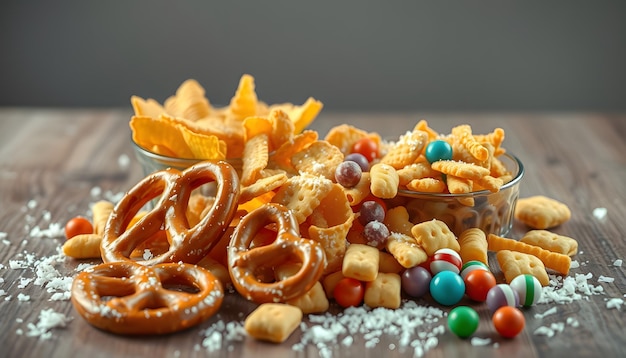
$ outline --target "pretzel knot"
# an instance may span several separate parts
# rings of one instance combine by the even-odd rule
[[[101,254],[104,262],[125,261],[130,259],[131,254],[140,244],[165,232],[169,246],[167,251],[139,263],[147,265],[169,262],[177,262],[196,263],[210,251],[227,229],[236,212],[240,189],[237,173],[231,165],[222,161],[218,162],[204,161],[188,168],[182,172],[171,168],[153,173],[135,185],[118,203],[109,217],[104,233],[101,245]],[[187,220],[186,213],[192,191],[214,181],[217,185],[214,204],[198,224],[190,228]],[[154,208],[130,227],[127,226],[143,206],[160,196]]]
[[[71,299],[75,308],[90,324],[101,329],[119,334],[165,334],[188,328],[205,320],[215,314],[221,305],[224,296],[223,289],[218,279],[209,271],[191,264],[179,263],[159,264],[149,267],[130,261],[121,261],[97,265],[78,274],[73,281]]]
[[[298,224],[293,213],[283,205],[274,203],[268,203],[252,211],[242,218],[235,229],[228,247],[228,267],[232,282],[237,291],[243,296],[257,303],[282,302],[301,296],[311,289],[320,278],[326,265],[326,258],[322,247],[318,242],[300,237]],[[293,275],[281,280],[267,280],[258,276],[283,264],[295,262],[301,264],[299,271]],[[253,240],[258,232],[270,224],[277,224],[276,236],[273,241],[264,245],[253,247]]]

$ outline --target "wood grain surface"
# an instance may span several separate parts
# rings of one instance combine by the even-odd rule
[[[234,293],[228,293],[218,315],[196,327],[174,334],[156,337],[127,337],[110,334],[92,327],[77,314],[69,300],[51,301],[52,292],[28,279],[36,277],[32,268],[13,268],[11,262],[29,257],[38,260],[55,254],[65,237],[38,237],[32,235],[33,228],[48,229],[56,223],[63,224],[73,216],[87,214],[90,204],[101,198],[110,198],[129,189],[144,176],[131,150],[129,125],[130,109],[92,109],[0,108],[0,285],[0,357],[200,357],[213,356],[254,357],[316,357],[322,355],[317,347],[310,345],[299,351],[292,350],[302,337],[298,329],[283,345],[267,344],[248,338],[238,342],[223,340],[221,350],[209,351],[203,347],[204,331],[219,321],[240,323],[255,306]],[[572,212],[571,220],[553,231],[577,239],[580,252],[573,258],[580,266],[571,270],[569,275],[590,274],[588,282],[604,291],[564,304],[541,304],[523,310],[526,320],[526,329],[516,339],[504,339],[497,335],[491,325],[487,305],[461,301],[478,309],[481,318],[480,327],[473,336],[492,340],[485,346],[472,345],[470,339],[459,339],[446,329],[437,338],[439,343],[424,354],[428,357],[616,357],[625,355],[626,337],[623,330],[626,307],[607,308],[609,299],[625,299],[626,283],[623,266],[613,265],[616,260],[626,258],[626,114],[564,113],[322,113],[312,126],[323,136],[332,126],[347,123],[391,138],[411,129],[422,117],[438,132],[447,133],[456,124],[469,123],[475,133],[487,133],[500,126],[507,133],[503,146],[523,160],[526,172],[520,190],[520,197],[542,194],[567,203]],[[397,336],[385,333],[374,347],[366,347],[364,337],[358,334],[349,348],[336,342],[328,353],[335,357],[412,357],[417,352],[411,347],[401,347]],[[37,324],[40,311],[50,309],[73,318],[65,327],[52,328],[49,340],[29,336],[29,324]],[[68,259],[54,263],[60,275],[73,277],[80,262]],[[528,228],[516,222],[510,237],[519,238]],[[439,306],[429,298],[416,300],[419,305],[434,305],[447,312],[451,308]],[[535,333],[539,327],[553,327],[554,337]],[[444,318],[424,327],[425,332],[447,324]],[[607,208],[607,216],[599,219],[593,213],[595,208]],[[554,307],[557,312],[543,317],[539,315]],[[497,271],[496,258],[491,256],[491,267]],[[330,313],[339,314],[341,310],[333,305]],[[19,293],[29,296],[29,300],[19,300]]]

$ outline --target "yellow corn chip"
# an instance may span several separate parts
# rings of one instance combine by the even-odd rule
[[[166,111],[157,101],[153,99],[149,99],[145,100],[143,98],[136,96],[131,96],[131,104],[133,108],[135,115],[138,116],[157,117]]]
[[[239,85],[234,96],[232,98],[230,102],[230,114],[235,118],[241,120],[245,119],[247,117],[252,116],[257,114],[257,106],[258,100],[255,89],[254,77],[248,74],[244,74],[240,79]]]
[[[323,107],[323,103],[311,97],[310,96],[302,106],[298,106],[288,103],[274,105],[270,106],[270,111],[276,109],[280,109],[284,111],[294,123],[294,133],[301,133],[317,116]]]
[[[226,159],[227,149],[226,143],[218,138],[217,136],[204,134],[195,132],[181,125],[179,127],[185,141],[192,152],[195,159],[214,160],[222,160]]]
[[[185,140],[179,126],[174,122],[167,119],[167,117],[160,117],[156,118],[141,116],[133,116],[129,124],[132,131],[133,140],[140,146],[151,151],[155,145],[161,148],[167,149],[167,152],[172,153],[177,157],[182,158],[194,158],[194,155]]]

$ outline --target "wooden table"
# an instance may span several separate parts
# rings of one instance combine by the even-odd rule
[[[87,213],[90,204],[101,198],[115,199],[114,195],[132,187],[143,176],[131,149],[128,123],[130,110],[4,108],[0,110],[0,248],[0,293],[0,357],[108,357],[139,356],[161,357],[222,356],[266,356],[290,357],[319,356],[318,348],[309,344],[302,352],[291,348],[300,341],[300,330],[281,345],[261,343],[249,338],[239,342],[224,341],[220,351],[209,352],[202,345],[204,331],[219,321],[241,321],[255,307],[234,293],[228,294],[219,315],[189,330],[160,337],[122,337],[95,329],[79,316],[68,300],[51,301],[54,294],[35,282],[34,262],[53,256],[64,240],[63,236],[45,237],[73,216]],[[560,200],[571,208],[572,219],[553,231],[578,239],[580,252],[574,259],[581,267],[571,269],[570,276],[590,274],[589,283],[604,290],[566,304],[542,304],[524,310],[527,329],[513,340],[503,339],[493,331],[485,305],[462,301],[475,307],[481,315],[481,324],[474,336],[492,340],[484,346],[473,346],[470,339],[459,339],[446,329],[437,336],[438,344],[427,352],[426,356],[507,357],[623,357],[626,339],[623,329],[625,308],[607,308],[608,303],[624,299],[626,283],[623,266],[615,265],[616,260],[626,258],[626,204],[626,115],[562,113],[513,114],[505,113],[322,113],[312,126],[323,136],[334,124],[349,123],[369,131],[377,131],[384,137],[396,136],[410,129],[423,117],[438,132],[446,133],[457,124],[470,123],[475,133],[487,133],[500,126],[507,132],[504,146],[523,161],[526,171],[521,188],[521,197],[540,194]],[[384,334],[374,348],[366,348],[363,336],[357,336],[349,348],[337,344],[332,347],[333,356],[413,356],[413,347],[400,348],[397,337]],[[40,311],[50,309],[73,318],[64,328],[51,328],[49,340],[28,336],[30,324],[37,324]],[[80,262],[59,257],[52,263],[60,277],[73,277]],[[516,223],[510,237],[517,238],[528,229]],[[553,327],[554,337],[535,333],[539,327]],[[447,324],[445,318],[424,328],[424,332]],[[31,258],[26,268],[15,268],[16,263]],[[420,299],[417,304],[438,306],[432,300]],[[594,214],[595,208],[606,208],[606,217]],[[555,306],[556,313],[539,317]],[[447,312],[450,307],[438,307]]]

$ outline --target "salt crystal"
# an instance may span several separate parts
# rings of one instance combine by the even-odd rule
[[[614,278],[610,277],[605,277],[607,276],[600,275],[599,279],[598,277],[598,282],[601,282],[610,283],[614,282]]]
[[[606,304],[607,309],[614,309],[621,310],[621,306],[624,304],[624,300],[619,298],[612,298],[608,300]]]
[[[40,312],[37,324],[29,323],[28,326],[29,332],[28,330],[27,336],[32,337],[38,337],[44,340],[48,339],[52,337],[50,330],[54,328],[60,327],[64,327],[72,320],[61,313],[56,312],[52,309],[44,309],[40,311]]]
[[[613,262],[613,266],[620,267],[622,266],[622,261],[621,259],[617,259]]]
[[[18,301],[19,301],[23,302],[30,301],[30,296],[22,293],[19,293],[17,297]]]
[[[605,218],[607,214],[608,210],[606,208],[598,207],[600,208],[595,208],[593,211],[593,215],[596,219],[601,220]]]
[[[489,338],[472,337],[470,341],[472,346],[485,346],[491,343],[491,339]]]
[[[555,333],[554,332],[553,330],[549,328],[544,326],[539,326],[534,332],[535,335],[543,335],[549,337],[553,337]]]
[[[556,307],[552,307],[543,313],[537,313],[535,314],[535,318],[541,318],[545,317],[549,315],[555,314],[557,313],[557,309]]]
[[[126,169],[129,167],[130,163],[130,158],[125,154],[121,154],[118,158],[118,164],[121,169]]]

